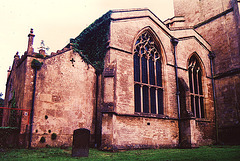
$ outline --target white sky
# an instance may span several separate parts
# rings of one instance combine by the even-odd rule
[[[35,36],[34,41],[34,50],[37,51],[41,41],[44,40],[45,45],[50,47],[49,54],[63,48],[69,42],[70,38],[74,38],[80,34],[83,29],[85,28],[108,11],[114,9],[141,8],[148,8],[157,16],[162,20],[166,20],[168,18],[173,17],[173,0],[99,0],[0,0],[0,74],[0,92],[5,93],[5,86],[7,78],[7,70],[12,64],[13,58],[18,50],[20,57],[26,51],[27,47],[28,35],[31,27],[32,29],[33,27]]]

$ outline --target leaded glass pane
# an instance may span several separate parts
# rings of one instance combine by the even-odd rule
[[[158,97],[158,112],[159,114],[163,114],[164,110],[163,112],[163,90],[162,89],[158,89],[157,95]]]
[[[142,60],[142,82],[144,83],[148,83],[148,78],[147,65],[147,59],[143,56],[141,60]]]
[[[150,93],[151,107],[151,113],[157,114],[156,113],[156,89],[154,88],[150,88]]]
[[[193,113],[194,115],[195,113],[195,102],[194,97],[195,96],[191,95],[191,109]]]
[[[154,70],[155,72],[154,67],[154,61],[151,59],[149,59],[149,75],[150,83],[151,85],[155,85],[155,73]]]
[[[202,87],[202,83],[201,76],[202,78],[201,71],[199,71],[198,75],[199,89],[199,94],[202,95],[203,93]]]
[[[157,80],[157,84],[158,86],[162,86],[162,75],[161,62],[162,61],[158,60],[156,62],[156,68]]]
[[[134,88],[134,92],[135,104],[135,112],[141,112],[141,86],[139,84],[135,84]]]
[[[134,81],[140,82],[140,56],[139,58],[138,54],[134,54]]]
[[[201,117],[204,118],[204,98],[202,96],[200,99],[201,113]]]
[[[189,69],[189,80],[190,92],[193,93],[193,89],[192,76],[192,71],[193,70]]]
[[[149,91],[148,93],[149,89],[148,86],[143,86],[143,112],[145,113],[149,113]]]
[[[195,94],[198,94],[198,86],[197,75],[197,71],[194,67],[193,75],[194,81],[194,90]]]

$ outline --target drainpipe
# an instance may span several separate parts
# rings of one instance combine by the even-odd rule
[[[33,60],[31,63],[31,67],[33,68],[34,72],[33,88],[32,101],[32,105],[30,117],[30,126],[29,139],[29,143],[28,148],[31,148],[32,136],[33,119],[34,115],[34,109],[35,99],[36,87],[37,71],[38,70],[40,70],[42,66],[43,63],[40,63],[38,60],[34,59]]]
[[[35,99],[36,85],[37,68],[35,68],[34,71],[34,78],[33,87],[32,102],[32,106],[30,116],[30,130],[29,139],[29,143],[28,148],[31,148],[32,136],[33,119],[34,113],[34,107]]]
[[[208,56],[210,60],[211,72],[211,78],[212,84],[213,94],[214,108],[215,118],[214,122],[215,120],[216,135],[216,144],[220,143],[219,142],[218,129],[217,111],[216,105],[216,101],[215,88],[215,87],[213,75],[213,59],[216,57],[214,53],[210,51],[208,55]]]
[[[174,60],[175,74],[176,84],[176,88],[177,104],[178,120],[179,136],[179,146],[180,148],[181,138],[181,133],[180,118],[180,93],[179,89],[178,74],[178,70],[176,55],[176,47],[178,43],[179,42],[177,38],[172,37],[171,40],[171,42],[174,48],[173,55],[174,53]]]
[[[99,147],[100,146],[99,142],[98,133],[99,132],[98,129],[98,100],[99,86],[99,74],[100,76],[99,72],[96,71],[96,100],[95,104],[96,102],[96,106],[95,109],[96,107],[95,116],[95,147]]]

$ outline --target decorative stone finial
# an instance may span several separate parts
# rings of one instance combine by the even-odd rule
[[[11,70],[11,66],[9,66],[8,72],[12,71]]]
[[[33,28],[31,28],[30,31],[30,33],[33,33]]]
[[[15,58],[19,58],[19,52],[17,51],[14,57]]]

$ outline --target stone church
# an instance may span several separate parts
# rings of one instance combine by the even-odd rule
[[[72,142],[73,131],[80,128],[90,129],[90,144],[103,150],[137,149],[142,148],[172,148],[177,147],[188,148],[217,143],[226,143],[239,142],[240,98],[240,55],[239,10],[240,2],[236,0],[174,0],[175,17],[162,21],[148,9],[111,10],[99,18],[62,49],[48,56],[43,48],[36,52],[32,47],[35,36],[32,29],[28,35],[29,39],[27,50],[21,57],[17,53],[14,57],[12,68],[8,70],[8,77],[6,86],[5,107],[3,111],[2,126],[12,126],[20,129],[17,139],[19,146],[27,147],[64,146],[71,146]]]

